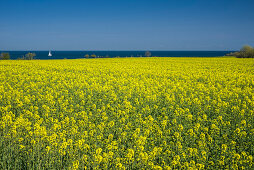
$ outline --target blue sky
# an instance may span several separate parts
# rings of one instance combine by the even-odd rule
[[[254,46],[254,0],[127,0],[42,0],[0,0],[0,50],[238,50],[243,45],[247,44]]]

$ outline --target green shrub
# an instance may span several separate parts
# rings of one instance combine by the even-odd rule
[[[1,53],[0,58],[0,59],[5,60],[9,60],[10,58],[10,54],[8,53]]]
[[[239,52],[236,52],[228,54],[228,55],[237,57],[238,58],[254,58],[254,48],[250,46],[246,45],[244,46],[243,46]]]

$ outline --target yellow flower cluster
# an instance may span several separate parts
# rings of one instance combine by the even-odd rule
[[[252,169],[254,152],[254,59],[218,58],[119,58],[117,59],[68,60],[16,61],[0,61],[0,169]]]

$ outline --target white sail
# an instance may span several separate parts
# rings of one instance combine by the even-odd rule
[[[48,56],[52,56],[52,55],[50,50]]]

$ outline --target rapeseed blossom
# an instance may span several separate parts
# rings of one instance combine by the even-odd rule
[[[254,143],[253,139],[254,131],[254,72],[253,67],[254,63],[253,59],[217,58],[122,58],[120,59],[72,60],[12,61],[0,61],[0,169],[74,169],[253,169]]]

